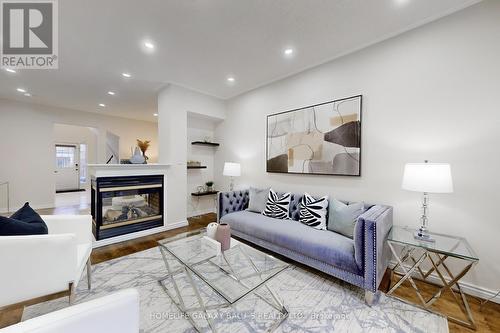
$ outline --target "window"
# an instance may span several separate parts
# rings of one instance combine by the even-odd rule
[[[87,144],[80,144],[80,169],[79,167],[80,173],[80,182],[81,184],[86,183],[87,179]]]
[[[75,157],[76,147],[74,146],[62,146],[56,145],[56,164],[57,168],[71,168],[75,166]]]

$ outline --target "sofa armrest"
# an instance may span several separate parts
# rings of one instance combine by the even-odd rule
[[[74,234],[76,238],[77,244],[92,244],[93,239],[92,228],[92,219],[91,215],[42,215],[41,217],[47,225],[49,234]]]
[[[36,332],[39,333],[64,333],[69,332],[73,333],[92,332],[123,333],[138,333],[140,329],[139,326],[140,317],[139,304],[139,293],[134,289],[125,289],[109,295],[72,306],[28,320],[6,328],[0,331],[4,333]]]
[[[0,266],[2,270],[0,277],[0,307],[5,306],[62,291],[67,290],[69,283],[75,279],[77,264],[77,258],[76,237],[71,234],[63,234],[59,235],[8,236],[0,236]]]
[[[393,223],[393,208],[388,206],[379,205],[375,205],[361,215],[358,219],[354,236],[355,246],[355,253],[356,263],[363,268],[365,283],[365,289],[375,293],[388,266],[389,261],[391,257],[390,250],[387,244],[387,238]]]
[[[217,199],[218,204],[217,215],[218,221],[225,215],[232,212],[242,211],[248,207],[249,199],[249,190],[240,190],[242,191],[222,192],[218,193],[218,201]]]

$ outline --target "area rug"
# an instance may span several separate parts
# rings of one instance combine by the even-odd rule
[[[282,298],[290,314],[274,332],[286,332],[395,332],[448,333],[448,326],[446,318],[426,311],[393,298],[382,295],[378,304],[370,307],[365,304],[363,290],[333,278],[320,275],[293,265],[269,281],[268,285]],[[158,247],[94,265],[92,291],[87,290],[86,276],[83,276],[76,293],[76,303],[80,303],[127,288],[135,288],[140,292],[141,332],[195,332],[192,326],[166,294],[158,280],[166,275],[166,270]],[[260,298],[251,293],[231,308],[208,312],[219,332],[266,332],[279,320],[279,313]],[[68,298],[64,298],[27,307],[23,316],[24,320],[57,310],[68,306]],[[201,312],[192,316],[203,332],[211,331]],[[207,303],[217,302],[210,293],[210,289],[197,280],[203,295],[207,298]],[[260,287],[259,292],[265,293],[265,288]],[[187,289],[181,292],[191,293]]]

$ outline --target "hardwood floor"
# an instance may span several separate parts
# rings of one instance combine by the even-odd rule
[[[477,327],[476,331],[467,328],[449,321],[449,330],[453,333],[488,332],[500,332],[500,304],[488,302],[481,308],[482,299],[468,295],[467,299]],[[466,318],[455,301],[451,292],[445,291],[441,297],[433,305],[431,309],[438,312],[452,315],[460,319],[465,320]],[[412,287],[409,281],[406,281],[393,293],[398,297],[416,304],[421,304],[415,291]],[[430,298],[438,289],[435,285],[414,279],[417,286],[426,299]],[[390,270],[388,269],[381,284],[380,289],[385,292],[389,289],[390,279]],[[400,275],[395,278],[399,279]]]
[[[106,246],[94,249],[91,256],[91,262],[94,264],[144,250],[158,246],[157,241],[171,237],[179,234],[185,232],[199,229],[204,227],[210,223],[217,220],[216,214],[212,213],[201,216],[188,219],[189,224],[188,226],[179,228],[132,240]]]
[[[93,264],[116,258],[157,246],[157,241],[163,239],[188,231],[199,229],[216,220],[216,214],[209,214],[189,219],[189,225],[185,227],[179,228],[129,241],[102,247],[93,250],[91,258]],[[475,321],[477,325],[477,332],[484,332],[489,333],[500,332],[500,304],[492,303],[488,303],[480,310],[480,299],[470,296],[468,298]],[[436,310],[457,315],[461,314],[451,294],[447,292],[433,305]],[[89,214],[89,208],[84,206],[71,206],[59,208],[40,210],[39,214]],[[409,282],[405,282],[396,292],[397,296],[408,300],[413,303],[417,303],[418,299],[414,291]],[[474,331],[453,323],[449,323],[450,332],[455,333],[460,333],[465,332],[469,333]],[[435,286],[419,281],[417,283],[419,287],[426,295],[430,295],[435,289]],[[4,314],[0,313],[0,328],[2,323],[8,322],[12,323],[14,316],[18,317],[19,313],[10,314]],[[390,275],[388,270],[381,284],[381,290],[387,290],[390,282]]]
[[[12,310],[8,310],[0,311],[0,329],[17,323],[21,321],[24,308],[20,307]]]

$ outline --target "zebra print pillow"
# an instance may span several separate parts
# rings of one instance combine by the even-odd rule
[[[326,196],[319,199],[316,199],[307,193],[305,193],[300,202],[299,207],[299,221],[304,224],[320,230],[326,230],[326,225],[327,223],[326,218],[328,203],[328,197]]]
[[[285,193],[279,196],[274,190],[270,189],[265,209],[262,214],[266,216],[281,219],[289,219],[289,208],[291,197],[291,193]]]

